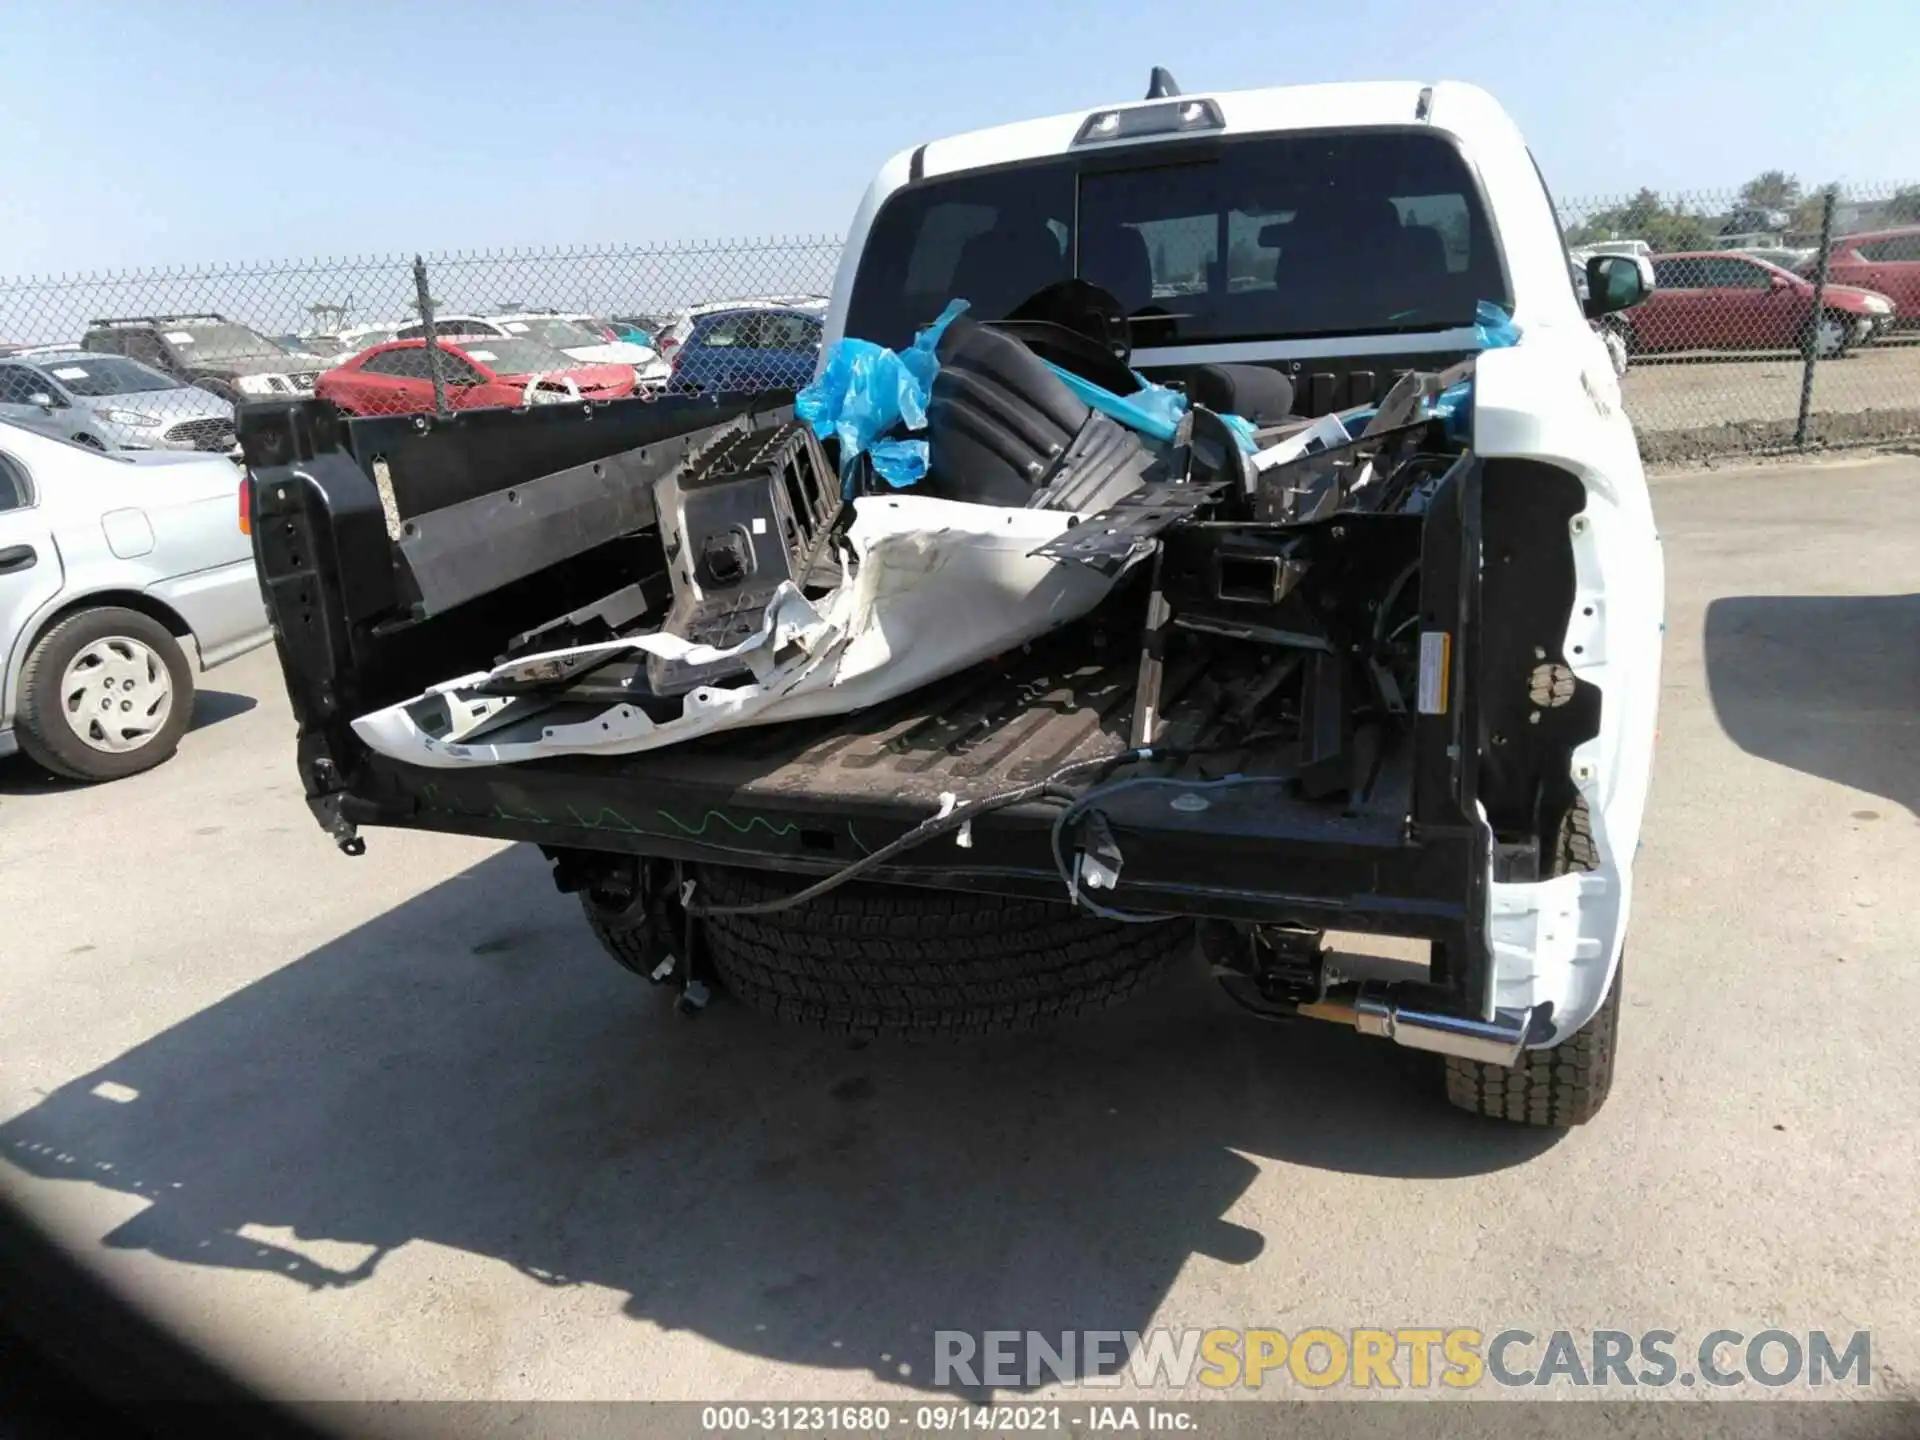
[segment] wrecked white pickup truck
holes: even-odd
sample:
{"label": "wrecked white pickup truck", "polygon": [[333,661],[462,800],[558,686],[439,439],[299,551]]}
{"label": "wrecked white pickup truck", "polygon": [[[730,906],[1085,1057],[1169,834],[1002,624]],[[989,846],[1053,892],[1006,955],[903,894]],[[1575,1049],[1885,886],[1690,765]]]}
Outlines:
{"label": "wrecked white pickup truck", "polygon": [[[1039,1024],[1115,999],[1197,951],[1238,1001],[1264,1016],[1334,1020],[1443,1057],[1447,1095],[1473,1111],[1546,1126],[1590,1119],[1610,1085],[1623,939],[1655,728],[1664,578],[1644,477],[1609,358],[1587,321],[1642,299],[1651,277],[1633,257],[1597,256],[1577,300],[1549,198],[1515,126],[1472,86],[1368,83],[1184,96],[1158,71],[1147,100],[933,141],[887,163],[856,214],[831,304],[824,373],[799,396],[728,394],[348,420],[320,401],[243,408],[253,537],[299,730],[299,768],[315,816],[354,855],[364,827],[405,826],[536,842],[614,957],[700,1006],[715,985],[770,1013],[857,1033],[962,1033]],[[1328,948],[1328,932],[1411,938],[1424,958],[1370,973]]]}

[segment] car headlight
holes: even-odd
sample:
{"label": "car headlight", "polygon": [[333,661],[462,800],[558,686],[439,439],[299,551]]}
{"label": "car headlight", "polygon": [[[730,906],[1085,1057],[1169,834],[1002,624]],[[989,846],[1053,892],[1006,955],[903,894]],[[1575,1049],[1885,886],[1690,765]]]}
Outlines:
{"label": "car headlight", "polygon": [[1880,315],[1891,313],[1892,307],[1887,301],[1876,297],[1869,297],[1866,303],[1869,314]]}
{"label": "car headlight", "polygon": [[243,375],[236,378],[235,386],[242,393],[256,395],[272,393],[273,387],[269,376],[258,374],[253,375]]}
{"label": "car headlight", "polygon": [[110,423],[140,428],[149,428],[158,426],[163,423],[162,417],[143,412],[109,408],[104,408],[94,412],[102,419]]}

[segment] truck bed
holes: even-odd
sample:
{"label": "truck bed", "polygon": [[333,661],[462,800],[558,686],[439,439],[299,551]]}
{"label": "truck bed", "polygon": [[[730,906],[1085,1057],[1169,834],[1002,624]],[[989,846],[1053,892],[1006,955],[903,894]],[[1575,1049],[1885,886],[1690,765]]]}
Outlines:
{"label": "truck bed", "polygon": [[[1077,763],[1123,756],[1134,714],[1139,655],[1090,622],[890,703],[851,714],[734,730],[665,748],[621,756],[571,756],[468,769],[426,769],[367,754],[342,814],[357,825],[398,825],[535,842],[556,850],[576,848],[827,873],[890,843],[946,807],[995,795]],[[1161,682],[1160,747],[1181,753],[1122,772],[1207,783],[1235,775],[1247,782],[1212,796],[1201,813],[1170,807],[1163,794],[1112,806],[1111,817],[1126,838],[1129,894],[1223,917],[1310,913],[1336,916],[1344,927],[1446,939],[1475,924],[1473,833],[1433,827],[1416,848],[1406,844],[1413,757],[1404,749],[1389,752],[1369,793],[1341,804],[1307,798],[1296,784],[1297,740],[1223,740],[1237,729],[1221,723],[1243,692],[1193,656],[1171,659]],[[967,847],[946,840],[908,853],[878,874],[891,882],[1051,896],[1061,887],[1050,829],[1058,808],[1031,802],[982,816]]]}
{"label": "truck bed", "polygon": [[[828,875],[908,834],[941,810],[1046,778],[1068,764],[1122,757],[1139,722],[1147,572],[1093,615],[1004,655],[864,710],[739,728],[631,754],[565,754],[518,763],[429,768],[374,752],[353,732],[353,718],[419,694],[425,684],[493,667],[512,637],[634,584],[637,545],[652,531],[651,480],[678,464],[701,431],[768,401],[728,398],[344,421],[318,402],[243,410],[256,552],[299,730],[299,768],[314,815],[350,855],[365,851],[363,830],[397,826],[536,843],[557,859],[607,854]],[[1100,806],[1124,864],[1124,900],[1145,911],[1421,937],[1433,942],[1432,982],[1474,1007],[1486,977],[1489,828],[1474,807],[1506,813],[1507,772],[1471,761],[1488,726],[1558,746],[1584,706],[1570,705],[1528,728],[1525,689],[1503,686],[1483,716],[1479,671],[1518,674],[1567,603],[1566,496],[1541,475],[1464,463],[1424,517],[1344,512],[1311,524],[1328,572],[1360,595],[1385,593],[1379,566],[1419,554],[1426,620],[1456,633],[1454,702],[1408,717],[1370,756],[1335,746],[1343,772],[1331,786],[1305,785],[1317,736],[1304,708],[1272,728],[1275,706],[1247,678],[1282,652],[1256,637],[1229,641],[1203,604],[1160,654],[1152,743],[1162,752],[1114,775],[1184,780],[1195,788],[1118,787]],[[1054,897],[1063,893],[1057,805],[1035,800],[995,810],[870,872],[884,882]],[[1224,525],[1166,550],[1168,582],[1220,548],[1272,576],[1258,523]],[[1484,598],[1477,556],[1483,542],[1529,562],[1501,567]],[[1531,859],[1522,813],[1496,847]],[[1501,625],[1482,646],[1482,600],[1497,599]],[[1480,538],[1483,486],[1502,496]]]}
{"label": "truck bed", "polygon": [[[745,728],[638,755],[591,758],[587,768],[614,783],[635,784],[670,778],[749,800],[777,800],[829,805],[884,800],[911,808],[937,801],[946,792],[964,801],[1047,775],[1068,764],[1123,752],[1134,707],[1138,654],[1098,658],[1089,631],[1074,630],[1003,662],[981,666],[884,705],[850,715]],[[1187,664],[1164,685],[1163,702],[1175,717],[1163,739],[1177,745],[1195,736],[1222,698],[1203,683],[1199,665]],[[550,769],[563,761],[538,761],[528,768]]]}

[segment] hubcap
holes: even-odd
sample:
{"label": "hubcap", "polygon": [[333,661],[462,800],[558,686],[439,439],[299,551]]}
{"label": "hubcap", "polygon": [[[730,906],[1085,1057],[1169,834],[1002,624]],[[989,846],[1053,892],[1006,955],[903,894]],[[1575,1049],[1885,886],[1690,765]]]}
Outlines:
{"label": "hubcap", "polygon": [[1822,356],[1830,356],[1838,350],[1844,341],[1846,329],[1840,322],[1831,318],[1825,318],[1820,321],[1817,332],[1817,344]]}
{"label": "hubcap", "polygon": [[61,690],[62,709],[70,729],[89,747],[107,753],[124,753],[141,748],[166,722],[172,706],[171,676],[162,658],[144,642],[116,635],[92,643],[75,656],[65,669]]}

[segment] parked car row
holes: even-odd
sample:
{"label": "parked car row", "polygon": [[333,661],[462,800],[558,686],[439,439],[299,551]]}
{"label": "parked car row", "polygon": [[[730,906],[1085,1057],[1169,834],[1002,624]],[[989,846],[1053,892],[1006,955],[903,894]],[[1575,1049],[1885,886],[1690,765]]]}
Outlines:
{"label": "parked car row", "polygon": [[1810,340],[1824,358],[1837,358],[1894,330],[1920,327],[1920,225],[1837,237],[1832,243],[1818,315],[1813,302],[1819,263],[1818,248],[1778,246],[1652,254],[1643,242],[1615,240],[1571,251],[1577,269],[1584,254],[1605,251],[1649,254],[1655,270],[1656,293],[1631,310],[1606,320],[1624,347],[1636,352],[1799,348]]}
{"label": "parked car row", "polygon": [[232,453],[236,445],[233,406],[217,394],[133,359],[69,348],[26,350],[0,360],[0,417],[99,450],[194,450]]}
{"label": "parked car row", "polygon": [[[357,413],[404,413],[433,407],[426,322],[400,320],[308,334],[269,335],[217,313],[106,317],[90,322],[78,343],[28,348],[0,347],[0,417],[101,450],[192,449],[236,453],[233,404],[239,400],[317,394]],[[579,312],[522,309],[437,315],[433,325],[447,403],[454,408],[541,403],[556,399],[748,388],[792,388],[806,383],[817,363],[825,297],[781,294],[716,301],[675,311],[607,318]]]}

